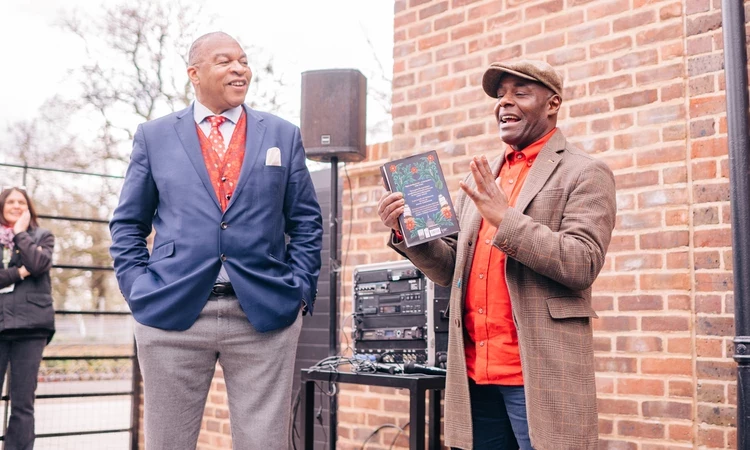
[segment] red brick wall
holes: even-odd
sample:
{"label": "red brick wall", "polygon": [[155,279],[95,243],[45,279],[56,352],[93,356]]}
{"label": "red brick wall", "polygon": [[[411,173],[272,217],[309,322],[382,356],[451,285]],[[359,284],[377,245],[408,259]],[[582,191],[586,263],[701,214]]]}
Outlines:
{"label": "red brick wall", "polygon": [[[720,0],[590,0],[504,1],[468,0],[396,0],[394,23],[393,141],[371,153],[367,161],[350,167],[351,184],[344,193],[344,231],[353,226],[344,292],[352,291],[349,281],[352,265],[398,259],[385,246],[387,234],[377,219],[375,207],[382,192],[377,169],[385,160],[436,148],[453,191],[466,172],[470,154],[496,154],[502,148],[491,113],[493,102],[481,90],[480,81],[485,67],[492,61],[521,57],[547,60],[563,74],[566,85],[560,125],[568,137],[582,148],[607,162],[616,174],[618,190],[618,221],[605,267],[595,286],[595,306],[601,318],[594,322],[602,449],[629,449],[735,448],[735,365],[732,360],[733,312],[729,203]],[[340,406],[339,449],[357,449],[368,434],[381,423],[405,424],[408,420],[403,392],[343,388]],[[388,448],[394,432],[378,437],[370,448]],[[344,314],[351,313],[351,295],[345,299]],[[355,198],[353,211],[347,205],[349,192]]]}
{"label": "red brick wall", "polygon": [[221,366],[217,364],[215,373],[208,396],[207,402],[201,426],[201,430],[198,441],[197,450],[207,450],[232,449],[232,444],[226,386],[224,382]]}

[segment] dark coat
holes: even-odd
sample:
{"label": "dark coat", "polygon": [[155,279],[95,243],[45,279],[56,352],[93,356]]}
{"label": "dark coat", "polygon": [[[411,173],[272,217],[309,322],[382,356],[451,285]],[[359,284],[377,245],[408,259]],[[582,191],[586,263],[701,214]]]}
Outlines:
{"label": "dark coat", "polygon": [[[7,268],[0,269],[0,289],[15,283],[14,291],[10,293],[0,294],[0,331],[25,329],[48,330],[50,334],[48,340],[54,333],[54,312],[49,271],[52,265],[52,255],[55,239],[50,231],[40,228],[36,228],[15,235],[14,240],[15,247]],[[23,266],[32,274],[22,280],[17,269]]]}

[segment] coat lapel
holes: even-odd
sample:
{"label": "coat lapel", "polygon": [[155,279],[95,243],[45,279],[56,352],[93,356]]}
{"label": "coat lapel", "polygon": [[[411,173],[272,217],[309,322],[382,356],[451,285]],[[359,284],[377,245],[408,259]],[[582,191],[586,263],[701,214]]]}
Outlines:
{"label": "coat lapel", "polygon": [[235,193],[227,206],[227,211],[231,208],[235,201],[240,195],[248,180],[255,166],[259,164],[258,160],[261,156],[261,148],[266,128],[263,123],[263,118],[247,106],[243,104],[246,115],[246,147],[242,166]]}
{"label": "coat lapel", "polygon": [[[561,152],[564,150],[566,141],[564,135],[558,129],[540,152],[527,177],[514,207],[523,212],[531,201],[546,183],[562,158]],[[461,222],[462,232],[466,233],[467,239],[476,244],[479,230],[481,226],[482,218],[473,201],[467,199],[462,215],[465,219]],[[505,160],[505,150],[501,155],[495,158],[490,165],[493,174],[497,177]],[[470,247],[465,259],[463,272],[465,280],[473,262],[473,247]],[[472,176],[467,178],[470,187],[477,188]]]}
{"label": "coat lapel", "polygon": [[516,210],[523,212],[532,200],[545,184],[563,157],[561,153],[564,150],[566,141],[564,136],[561,131],[557,130],[540,152],[532,166],[520,192],[515,205]]}
{"label": "coat lapel", "polygon": [[185,151],[194,168],[217,208],[221,209],[214,189],[209,176],[201,150],[194,118],[193,110],[194,106],[191,105],[179,114],[175,126],[177,133]]}

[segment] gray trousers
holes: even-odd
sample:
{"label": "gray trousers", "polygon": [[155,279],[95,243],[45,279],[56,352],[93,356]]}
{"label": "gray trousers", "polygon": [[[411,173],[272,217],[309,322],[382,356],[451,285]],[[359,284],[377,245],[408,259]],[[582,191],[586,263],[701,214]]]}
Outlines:
{"label": "gray trousers", "polygon": [[288,449],[294,361],[302,323],[301,316],[290,327],[260,334],[251,325],[235,297],[230,296],[208,301],[195,324],[186,331],[166,331],[136,323],[135,330],[139,361],[144,382],[145,440],[147,450],[188,450],[196,448],[207,396],[217,360],[222,367],[228,398],[233,446],[234,450],[284,450]]}

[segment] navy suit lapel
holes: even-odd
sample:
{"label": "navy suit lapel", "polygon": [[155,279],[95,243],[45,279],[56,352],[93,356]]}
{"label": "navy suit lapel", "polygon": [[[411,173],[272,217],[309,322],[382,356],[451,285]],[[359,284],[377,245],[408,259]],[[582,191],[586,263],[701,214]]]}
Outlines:
{"label": "navy suit lapel", "polygon": [[242,192],[250,176],[256,165],[259,165],[258,160],[261,156],[261,147],[266,129],[263,123],[263,118],[257,114],[247,106],[243,105],[246,115],[246,145],[244,157],[236,189],[227,207],[227,211],[230,209]]}
{"label": "navy suit lapel", "polygon": [[182,143],[183,147],[194,168],[217,208],[221,209],[213,186],[208,173],[200,146],[193,111],[194,106],[191,105],[180,113],[174,126]]}

